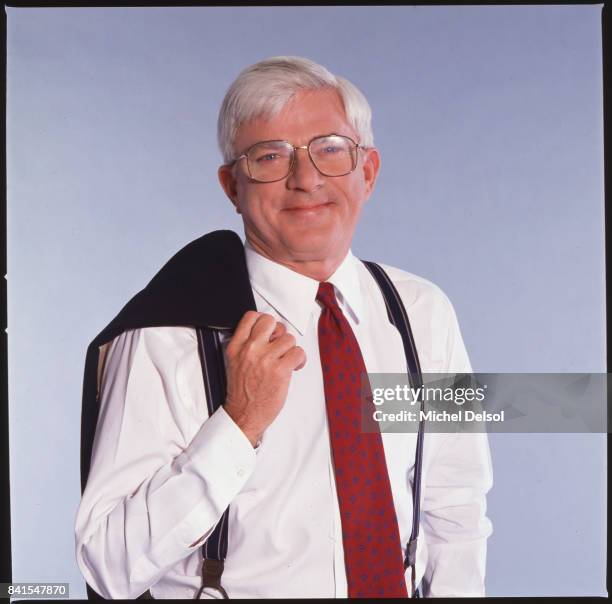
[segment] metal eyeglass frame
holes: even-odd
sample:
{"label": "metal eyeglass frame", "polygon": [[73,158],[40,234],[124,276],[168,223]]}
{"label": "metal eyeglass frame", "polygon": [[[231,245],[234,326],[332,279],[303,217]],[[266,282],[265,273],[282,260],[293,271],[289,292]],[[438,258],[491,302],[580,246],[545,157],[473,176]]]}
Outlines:
{"label": "metal eyeglass frame", "polygon": [[[319,135],[312,138],[307,145],[297,146],[292,145],[288,140],[272,140],[258,141],[249,147],[240,155],[227,165],[232,166],[243,158],[247,158],[247,171],[250,179],[255,182],[266,183],[277,182],[286,178],[292,173],[295,163],[296,152],[298,148],[307,150],[310,161],[317,171],[322,175],[328,177],[338,177],[347,175],[354,171],[357,166],[358,150],[368,148],[356,142],[348,136],[334,133],[323,135]],[[254,178],[251,173],[248,155],[251,149],[257,145],[264,143],[280,143],[285,143],[292,147],[292,156],[290,165],[288,171],[283,177],[272,180],[267,180],[263,181]],[[314,160],[311,153],[310,148],[311,143],[317,139],[326,138],[332,136],[341,137],[351,142],[354,146],[356,152],[354,157],[353,166],[350,170],[342,174],[334,175],[325,174],[322,170],[319,169]]]}

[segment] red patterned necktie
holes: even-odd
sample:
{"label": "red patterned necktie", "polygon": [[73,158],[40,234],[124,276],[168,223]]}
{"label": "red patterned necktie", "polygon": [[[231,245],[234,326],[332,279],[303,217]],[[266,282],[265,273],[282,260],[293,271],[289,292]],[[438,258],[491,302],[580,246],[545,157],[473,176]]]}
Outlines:
{"label": "red patterned necktie", "polygon": [[337,490],[341,516],[344,552],[349,597],[407,597],[402,548],[380,432],[361,432],[361,380],[366,368],[358,343],[351,328],[336,301],[333,284],[321,282],[316,298],[323,306],[318,325],[319,348],[323,372],[325,396]]}

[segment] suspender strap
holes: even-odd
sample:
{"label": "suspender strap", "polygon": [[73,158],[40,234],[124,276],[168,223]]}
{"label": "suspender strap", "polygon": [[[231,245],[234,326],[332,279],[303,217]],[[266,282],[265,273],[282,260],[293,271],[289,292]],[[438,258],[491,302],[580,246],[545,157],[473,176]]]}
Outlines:
{"label": "suspender strap", "polygon": [[[198,350],[201,364],[209,416],[213,414],[225,401],[226,391],[226,376],[222,349],[218,330],[211,328],[197,328]],[[202,568],[202,583],[195,599],[199,599],[202,592],[205,587],[213,588],[220,592],[227,599],[228,595],[221,585],[221,577],[227,552],[229,505],[211,534],[202,546],[203,561]]]}
{"label": "suspender strap", "polygon": [[[378,264],[368,261],[362,261],[378,284],[384,297],[390,322],[399,330],[402,338],[405,353],[411,386],[416,389],[422,386],[422,375],[415,343],[407,314],[398,292],[386,273]],[[416,589],[416,553],[419,530],[421,476],[424,433],[424,419],[420,420],[415,454],[413,492],[413,514],[412,531],[407,547],[407,552],[404,564],[405,568],[411,567],[412,594],[416,597],[420,595]],[[421,412],[425,402],[421,399]]]}
{"label": "suspender strap", "polygon": [[[213,414],[225,401],[226,391],[226,376],[222,349],[218,330],[206,327],[197,327],[196,331],[198,346],[198,352],[201,365],[205,392],[209,416]],[[230,599],[221,582],[221,578],[227,553],[229,505],[211,534],[202,546],[203,559],[201,572],[202,583],[194,599],[199,599],[204,587],[215,589],[221,593],[223,598]],[[148,590],[136,599],[153,599],[151,594]]]}

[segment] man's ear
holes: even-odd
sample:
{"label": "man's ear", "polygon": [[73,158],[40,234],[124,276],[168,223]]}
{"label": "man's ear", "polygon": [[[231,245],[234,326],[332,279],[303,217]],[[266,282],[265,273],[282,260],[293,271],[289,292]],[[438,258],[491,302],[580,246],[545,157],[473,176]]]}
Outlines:
{"label": "man's ear", "polygon": [[377,149],[373,147],[364,150],[364,159],[362,168],[366,190],[366,200],[368,199],[373,190],[379,172],[381,160],[380,155]]}
{"label": "man's ear", "polygon": [[239,207],[237,192],[237,185],[233,167],[225,164],[219,167],[218,172],[218,179],[224,191],[234,206],[237,213],[241,213]]}

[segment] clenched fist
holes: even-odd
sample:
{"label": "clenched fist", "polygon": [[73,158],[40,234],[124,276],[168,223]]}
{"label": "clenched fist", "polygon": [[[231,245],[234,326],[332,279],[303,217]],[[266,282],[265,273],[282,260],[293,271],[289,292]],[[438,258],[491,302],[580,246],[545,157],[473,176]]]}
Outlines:
{"label": "clenched fist", "polygon": [[285,402],[292,373],[305,365],[306,359],[304,350],[296,344],[295,336],[287,333],[284,325],[274,319],[271,315],[254,311],[247,311],[240,321],[226,349],[227,361],[227,393],[224,409],[255,446],[266,428],[277,416]]}

